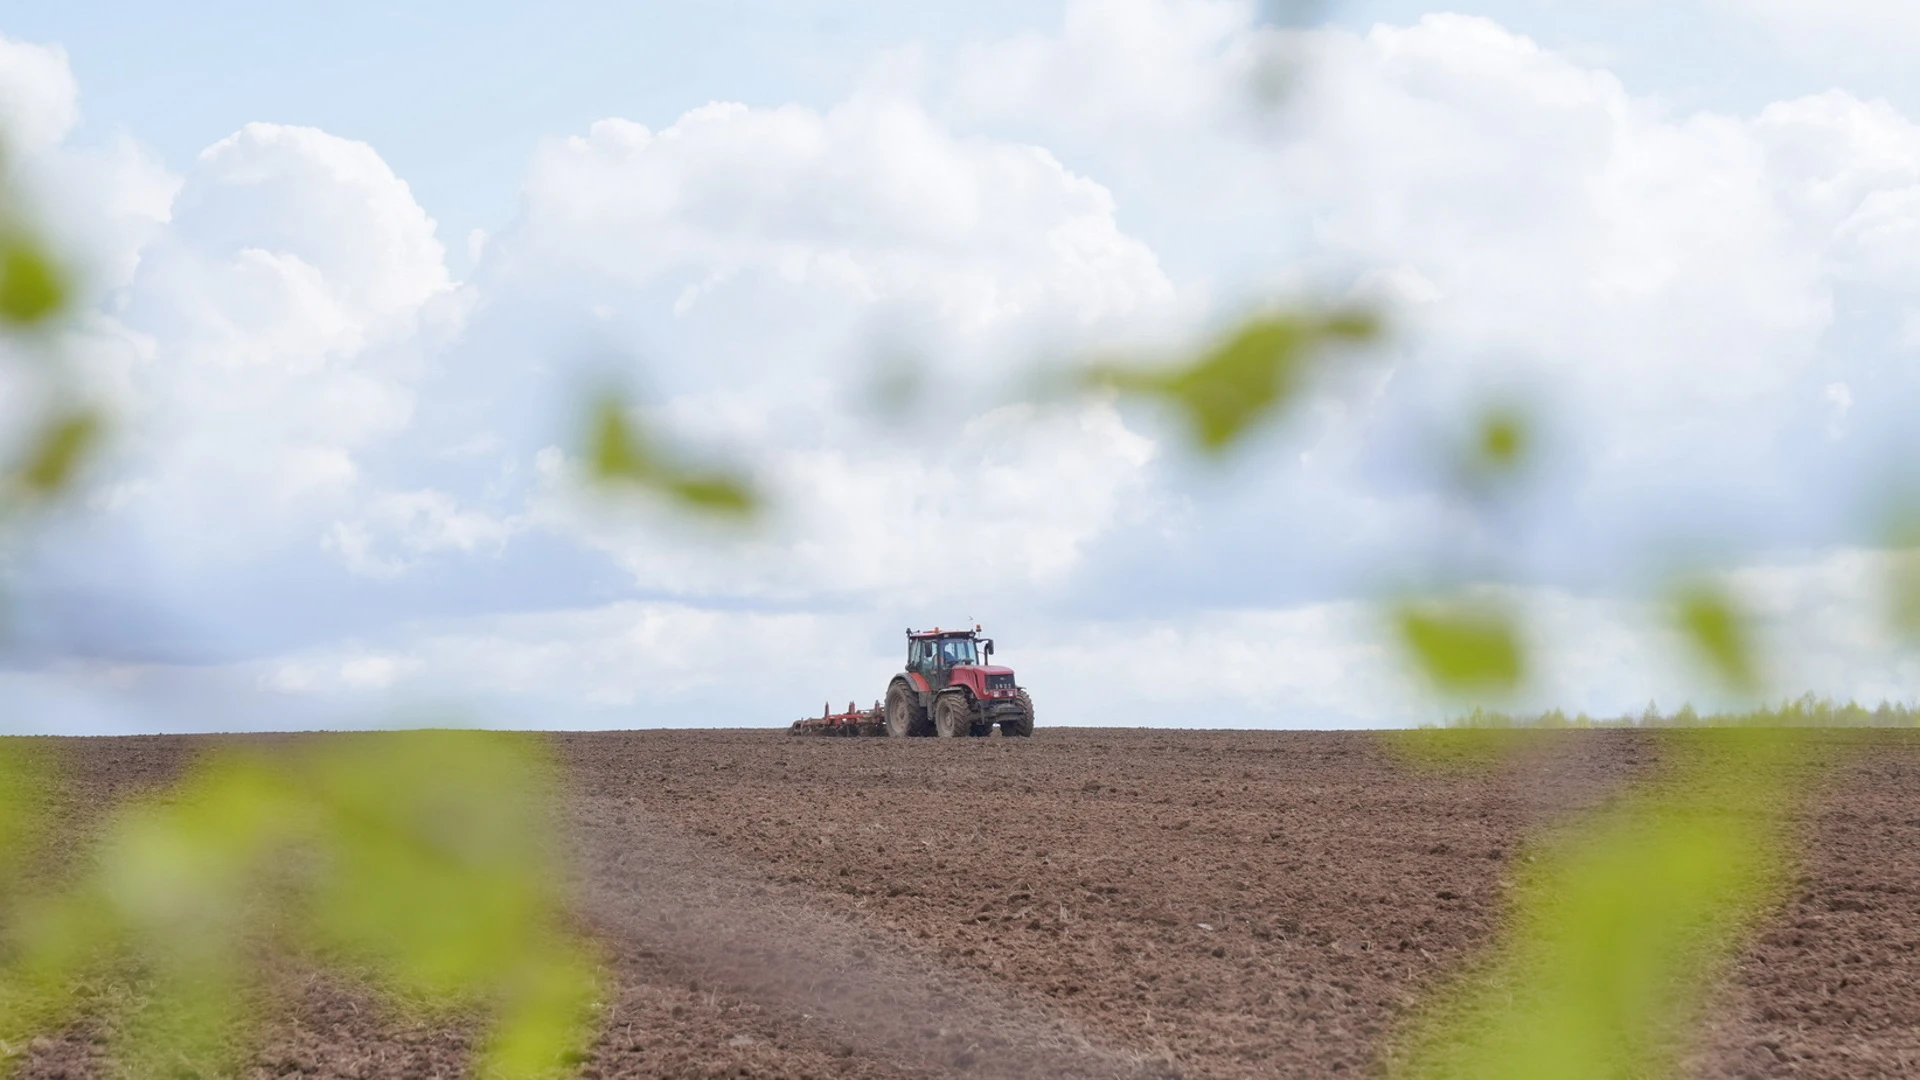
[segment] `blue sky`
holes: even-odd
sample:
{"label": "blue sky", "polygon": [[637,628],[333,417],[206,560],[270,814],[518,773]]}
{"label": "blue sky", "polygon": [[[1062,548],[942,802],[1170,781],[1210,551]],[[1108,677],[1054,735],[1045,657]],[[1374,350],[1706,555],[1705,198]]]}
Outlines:
{"label": "blue sky", "polygon": [[481,3],[197,4],[186,10],[125,3],[46,4],[12,14],[5,32],[18,40],[64,44],[86,95],[86,121],[79,138],[129,131],[179,168],[210,144],[253,120],[313,126],[375,147],[448,231],[456,259],[468,230],[495,226],[512,214],[519,171],[538,140],[576,131],[610,115],[663,125],[689,109],[716,100],[827,105],[848,93],[879,50],[914,40],[944,46],[975,35],[999,35],[1056,20],[1058,5],[985,1],[944,7],[869,3]]}
{"label": "blue sky", "polygon": [[[1913,662],[1878,630],[1873,515],[1906,483],[1920,331],[1920,84],[1901,60],[1920,44],[1920,16],[1880,0],[1335,5],[1313,20],[1208,0],[1129,0],[1108,4],[202,5],[185,14],[117,4],[45,5],[0,19],[0,114],[51,227],[90,269],[89,310],[60,345],[118,423],[114,455],[11,569],[20,630],[6,679],[32,729],[127,730],[380,724],[432,712],[484,723],[562,727],[785,722],[825,698],[877,696],[907,623],[986,620],[1052,722],[1310,726],[1415,723],[1443,709],[1408,678],[1381,635],[1377,602],[1400,591],[1489,583],[1527,612],[1541,662],[1518,704],[1613,712],[1713,695],[1691,678],[1650,597],[1677,573],[1718,572],[1764,617],[1779,692],[1912,698]],[[1197,461],[1153,412],[1099,400],[1039,407],[1022,400],[1031,367],[1111,350],[1187,348],[1252,307],[1308,295],[1379,305],[1395,334],[1222,464]],[[582,395],[611,379],[691,450],[744,463],[776,498],[756,530],[730,534],[583,495],[574,456]],[[1461,501],[1444,467],[1462,415],[1523,401],[1543,424],[1542,480],[1495,509]],[[891,422],[861,404],[876,357],[906,342],[929,367],[931,396]],[[1271,60],[1297,73],[1286,109],[1262,110],[1250,88]]]}
{"label": "blue sky", "polygon": [[[689,109],[716,100],[827,107],[855,88],[882,51],[915,42],[939,50],[1056,26],[1061,4],[994,0],[954,5],[863,3],[477,3],[195,4],[189,11],[138,4],[77,0],[11,12],[4,32],[17,40],[63,45],[86,95],[81,142],[129,132],[178,169],[205,147],[253,119],[312,126],[374,146],[441,225],[455,264],[464,261],[463,236],[511,216],[521,166],[537,143],[614,115],[663,126]],[[1376,22],[1409,23],[1430,11],[1460,10],[1487,17],[1553,48],[1599,62],[1637,93],[1656,94],[1684,107],[1753,112],[1766,103],[1839,86],[1910,109],[1920,98],[1920,80],[1908,68],[1850,48],[1843,55],[1783,48],[1765,26],[1728,4],[1527,0],[1446,7],[1402,0],[1312,6],[1330,23],[1360,30]],[[1296,19],[1298,6],[1271,5],[1268,14]]]}

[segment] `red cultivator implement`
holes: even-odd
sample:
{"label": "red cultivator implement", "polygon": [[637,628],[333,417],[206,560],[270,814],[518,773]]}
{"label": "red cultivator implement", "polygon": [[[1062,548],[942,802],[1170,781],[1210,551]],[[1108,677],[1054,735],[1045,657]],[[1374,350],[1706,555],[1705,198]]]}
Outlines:
{"label": "red cultivator implement", "polygon": [[830,704],[823,706],[823,716],[816,718],[808,718],[796,721],[791,726],[791,734],[850,737],[888,735],[883,711],[878,701],[870,710],[859,710],[850,701],[845,712],[832,713]]}

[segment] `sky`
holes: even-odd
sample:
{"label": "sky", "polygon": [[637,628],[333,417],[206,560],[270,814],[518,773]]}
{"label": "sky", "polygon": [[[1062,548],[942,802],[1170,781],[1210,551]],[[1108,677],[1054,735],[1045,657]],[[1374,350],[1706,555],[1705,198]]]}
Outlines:
{"label": "sky", "polygon": [[[0,433],[17,442],[43,349],[67,359],[114,421],[110,448],[71,503],[9,538],[4,683],[10,730],[71,733],[461,724],[555,728],[771,725],[884,690],[908,625],[982,623],[1036,699],[1039,723],[1362,728],[1434,721],[1452,709],[1410,674],[1381,618],[1393,597],[1470,588],[1522,610],[1534,662],[1509,707],[1609,714],[1719,699],[1667,627],[1660,598],[1673,581],[1712,575],[1757,613],[1769,694],[1912,701],[1920,668],[1882,626],[1887,564],[1877,524],[1914,484],[1911,410],[1920,397],[1920,91],[1920,13],[1888,0],[1324,5],[1310,10],[1208,0],[1044,3],[198,5],[190,17],[119,3],[41,5],[0,15],[0,133],[37,217],[84,274],[83,305],[53,340],[0,340]],[[1385,341],[1337,362],[1281,418],[1218,461],[1195,454],[1171,419],[1137,402],[1035,395],[1036,373],[1107,356],[1177,357],[1259,309],[1307,303],[1366,305],[1387,319]],[[693,521],[644,500],[606,500],[581,481],[584,404],[612,386],[683,453],[744,469],[770,502],[746,529]],[[1534,417],[1538,453],[1513,491],[1468,497],[1454,468],[1467,419],[1506,406]],[[901,357],[926,376],[913,402],[879,402],[870,388]]]}

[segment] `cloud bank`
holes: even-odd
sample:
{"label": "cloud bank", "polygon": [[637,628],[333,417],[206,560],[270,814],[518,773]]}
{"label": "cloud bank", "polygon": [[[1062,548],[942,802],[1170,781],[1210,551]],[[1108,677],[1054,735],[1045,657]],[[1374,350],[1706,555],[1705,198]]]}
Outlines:
{"label": "cloud bank", "polygon": [[[96,292],[63,341],[119,419],[113,453],[79,504],[42,527],[8,570],[23,616],[6,682],[35,730],[355,726],[449,712],[473,722],[554,727],[783,723],[829,699],[877,695],[909,623],[987,622],[1052,722],[1226,726],[1406,724],[1439,714],[1385,646],[1372,601],[1406,584],[1494,577],[1531,612],[1544,663],[1523,701],[1602,714],[1703,697],[1646,597],[1664,576],[1704,562],[1727,567],[1767,617],[1781,691],[1907,697],[1911,662],[1875,630],[1878,557],[1858,543],[1909,442],[1920,278],[1920,127],[1887,104],[1833,91],[1740,115],[1681,112],[1485,19],[1446,14],[1360,33],[1266,27],[1246,3],[1071,3],[1059,27],[935,57],[908,50],[832,108],[716,102],[657,128],[613,117],[536,149],[516,217],[469,241],[475,269],[456,281],[432,218],[372,147],[309,128],[250,123],[173,174],[132,144],[73,146],[80,91],[57,48],[0,41],[0,123],[56,234],[80,253]],[[1033,402],[1023,380],[1034,366],[1129,342],[1197,342],[1258,303],[1307,292],[1385,304],[1394,337],[1218,469],[1193,460],[1160,416],[1107,400]],[[775,499],[763,523],[733,532],[586,497],[576,484],[580,404],[609,382],[639,394],[650,423],[700,452],[743,464]],[[1540,418],[1544,461],[1521,497],[1479,513],[1449,494],[1448,454],[1463,415],[1518,401]],[[869,401],[865,388],[900,355],[924,365],[912,403]],[[1292,79],[1283,109],[1261,95],[1283,73]]]}

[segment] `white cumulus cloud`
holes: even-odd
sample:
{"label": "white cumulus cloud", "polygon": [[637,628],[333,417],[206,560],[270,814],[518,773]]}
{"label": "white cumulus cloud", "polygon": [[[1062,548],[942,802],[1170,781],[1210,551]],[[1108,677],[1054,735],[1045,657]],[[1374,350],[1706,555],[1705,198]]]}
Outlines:
{"label": "white cumulus cloud", "polygon": [[498,237],[534,258],[596,272],[642,288],[672,279],[680,313],[762,280],[839,303],[904,304],[937,317],[948,332],[969,332],[1009,321],[1063,318],[1088,323],[1168,300],[1173,290],[1147,247],[1118,228],[1112,196],[1098,183],[1070,172],[1042,147],[955,136],[909,100],[861,95],[823,113],[793,106],[768,110],[721,103],[694,110],[659,132],[625,120],[600,121],[587,135],[552,143],[537,157],[525,189],[525,221],[515,237]]}
{"label": "white cumulus cloud", "polygon": [[[171,175],[131,143],[85,153],[66,146],[78,99],[58,50],[0,42],[0,109],[58,212],[100,206],[98,300],[71,340],[119,417],[117,452],[55,561],[69,591],[115,591],[86,648],[107,658],[8,676],[32,700],[71,703],[75,686],[147,700],[219,697],[223,724],[323,714],[329,703],[482,701],[492,715],[538,724],[779,722],[883,687],[905,622],[985,621],[1052,723],[1383,724],[1435,716],[1379,633],[1370,569],[1475,573],[1518,565],[1543,660],[1523,702],[1611,713],[1694,692],[1634,574],[1672,536],[1724,541],[1733,581],[1765,609],[1781,687],[1874,697],[1910,673],[1871,625],[1876,556],[1847,546],[1839,525],[1866,454],[1909,429],[1920,223],[1920,128],[1898,109],[1838,89],[1742,114],[1681,110],[1488,19],[1445,14],[1359,33],[1263,27],[1251,2],[1072,2],[1056,29],[974,44],[829,107],[714,103],[657,128],[613,117],[541,145],[527,169],[519,216],[466,238],[475,272],[455,282],[429,211],[371,147],[309,128],[249,123]],[[1388,304],[1396,336],[1356,378],[1316,390],[1287,428],[1209,473],[1191,465],[1124,403],[1020,404],[1018,378],[1036,358],[1069,359],[1113,341],[1191,337],[1300,284]],[[739,462],[772,497],[767,518],[738,534],[664,526],[659,514],[590,503],[575,488],[578,407],[598,381],[639,388],[646,427],[695,455]],[[1528,513],[1476,515],[1437,487],[1460,414],[1503,393],[1539,405],[1553,482]],[[196,666],[158,663],[133,627],[126,565],[151,569],[154,595],[222,631]],[[921,359],[927,378],[917,405],[881,417],[848,408],[880,342]],[[1309,54],[1283,114],[1252,99],[1277,62]],[[245,714],[251,696],[314,712]]]}
{"label": "white cumulus cloud", "polygon": [[63,48],[0,39],[0,131],[10,152],[36,153],[60,143],[79,121],[78,88]]}

